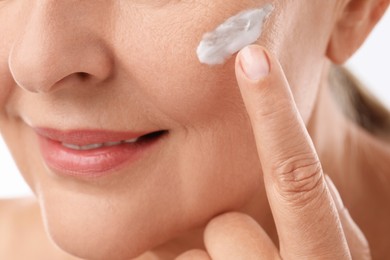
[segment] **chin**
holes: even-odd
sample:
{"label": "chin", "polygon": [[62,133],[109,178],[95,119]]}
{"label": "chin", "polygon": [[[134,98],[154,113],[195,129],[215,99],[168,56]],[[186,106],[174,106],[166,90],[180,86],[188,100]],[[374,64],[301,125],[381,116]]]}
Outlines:
{"label": "chin", "polygon": [[136,223],[134,226],[124,226],[115,224],[114,220],[107,219],[99,221],[82,218],[77,220],[67,219],[52,219],[53,216],[46,218],[46,227],[48,234],[53,242],[61,249],[71,255],[85,259],[110,259],[115,260],[132,259],[158,245],[162,238],[152,234],[151,230],[142,230],[138,228]]}
{"label": "chin", "polygon": [[[177,230],[174,224],[168,222],[156,212],[151,212],[152,208],[135,203],[130,198],[128,202],[106,200],[101,197],[94,197],[91,195],[84,195],[58,194],[55,196],[51,195],[44,198],[40,198],[44,222],[47,233],[53,242],[64,251],[72,255],[85,259],[121,259],[132,259],[155,247],[174,236]],[[163,229],[160,223],[168,223]]]}
{"label": "chin", "polygon": [[[133,259],[141,255],[148,250],[147,246],[144,247],[138,243],[137,239],[133,239],[134,243],[128,243],[125,247],[121,247],[114,241],[107,241],[103,239],[91,246],[90,243],[78,245],[71,241],[64,241],[61,239],[52,238],[54,243],[62,250],[70,255],[83,259],[94,260],[116,260]],[[103,246],[96,246],[100,244]]]}

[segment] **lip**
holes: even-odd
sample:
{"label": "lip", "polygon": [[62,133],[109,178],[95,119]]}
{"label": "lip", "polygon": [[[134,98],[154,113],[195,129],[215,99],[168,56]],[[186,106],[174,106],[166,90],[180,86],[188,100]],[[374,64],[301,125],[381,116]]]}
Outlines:
{"label": "lip", "polygon": [[[127,165],[133,163],[139,159],[159,143],[160,140],[169,132],[165,130],[136,132],[121,132],[101,130],[68,130],[64,131],[50,128],[33,128],[38,137],[39,145],[42,156],[47,166],[55,173],[62,175],[77,177],[92,177],[94,178],[104,176],[119,170]],[[96,149],[86,150],[76,150],[65,147],[62,143],[72,144],[80,146],[91,144],[108,143],[134,139],[139,138],[135,143],[124,143],[112,146],[104,146]]]}

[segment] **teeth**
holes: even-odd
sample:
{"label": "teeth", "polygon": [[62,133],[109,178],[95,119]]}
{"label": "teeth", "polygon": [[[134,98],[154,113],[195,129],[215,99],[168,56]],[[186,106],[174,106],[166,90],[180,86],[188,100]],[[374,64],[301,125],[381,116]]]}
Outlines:
{"label": "teeth", "polygon": [[77,150],[81,150],[81,147],[77,145],[70,144],[64,143],[62,143],[63,146],[69,148],[70,149]]}
{"label": "teeth", "polygon": [[79,145],[64,143],[62,143],[63,146],[70,149],[75,150],[80,150],[84,151],[87,150],[91,150],[103,147],[109,147],[127,143],[133,143],[137,142],[139,138],[136,138],[127,140],[115,142],[109,142],[97,144],[90,144],[81,146]]}
{"label": "teeth", "polygon": [[123,141],[123,143],[133,143],[137,142],[139,138],[133,138],[135,139],[131,139]]}
{"label": "teeth", "polygon": [[81,146],[72,144],[62,143],[62,145],[70,149],[77,150],[90,150],[99,148],[103,146],[103,144],[92,144]]}
{"label": "teeth", "polygon": [[117,142],[107,142],[102,145],[108,147],[118,145],[122,143],[121,141]]}
{"label": "teeth", "polygon": [[99,148],[103,146],[103,144],[90,144],[88,145],[80,146],[80,150],[88,150],[95,149]]}

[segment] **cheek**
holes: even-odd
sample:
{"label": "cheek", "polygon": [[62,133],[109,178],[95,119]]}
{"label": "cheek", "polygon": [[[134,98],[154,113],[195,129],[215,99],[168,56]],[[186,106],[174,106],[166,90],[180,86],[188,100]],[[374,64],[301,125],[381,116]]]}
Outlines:
{"label": "cheek", "polygon": [[[234,57],[226,64],[212,67],[200,63],[196,54],[197,47],[201,40],[204,33],[212,30],[231,15],[254,6],[253,1],[240,1],[240,3],[224,3],[224,1],[216,1],[212,3],[202,0],[195,4],[181,3],[175,8],[167,8],[167,11],[159,12],[148,16],[142,13],[143,24],[142,28],[134,28],[130,31],[125,29],[121,34],[121,38],[117,40],[118,44],[117,49],[121,50],[120,57],[125,70],[131,72],[131,77],[135,86],[135,90],[144,101],[149,103],[170,118],[183,125],[199,124],[203,121],[211,120],[210,116],[224,116],[230,112],[225,105],[240,102],[241,98],[236,82],[234,68]],[[166,17],[173,17],[167,20]],[[126,45],[121,44],[126,41]]]}
{"label": "cheek", "polygon": [[[186,214],[185,219],[189,221],[183,225],[206,220],[221,211],[240,207],[248,201],[259,187],[261,177],[260,168],[250,126],[237,84],[234,69],[234,56],[224,65],[211,67],[200,63],[196,54],[196,49],[204,33],[212,29],[230,15],[243,8],[237,5],[226,11],[224,17],[220,17],[220,21],[212,20],[201,20],[200,17],[212,17],[206,14],[211,10],[193,10],[189,13],[196,17],[183,17],[167,22],[166,16],[175,17],[174,13],[153,16],[146,19],[141,30],[135,27],[130,33],[126,30],[121,33],[120,39],[117,38],[120,61],[130,80],[133,84],[133,90],[141,102],[149,103],[144,106],[169,119],[175,125],[174,143],[168,152],[170,163],[163,164],[159,171],[166,173],[160,182],[179,184],[171,189],[179,194],[165,194],[168,199],[176,198],[177,203],[182,203],[180,215]],[[126,45],[119,45],[125,41]]]}
{"label": "cheek", "polygon": [[[167,118],[177,127],[173,131],[180,129],[175,137],[176,144],[170,149],[171,159],[177,169],[163,169],[164,172],[175,171],[176,175],[169,175],[168,179],[181,182],[174,190],[180,189],[180,197],[182,201],[191,200],[190,207],[182,211],[188,213],[187,219],[195,220],[193,216],[203,220],[213,215],[218,211],[241,206],[248,200],[259,187],[261,177],[260,168],[250,126],[237,84],[234,69],[234,56],[226,64],[212,67],[200,63],[196,54],[196,49],[205,32],[212,30],[215,26],[240,10],[246,9],[251,6],[247,4],[224,6],[230,10],[216,11],[224,5],[219,1],[213,4],[208,4],[212,10],[206,8],[191,10],[186,17],[178,16],[180,10],[167,14],[158,15],[145,19],[142,29],[136,28],[130,32],[122,31],[118,44],[127,41],[126,46],[118,45],[120,61],[134,85],[133,90],[142,102],[147,102],[146,107]],[[208,20],[202,17],[216,17],[209,15],[213,13],[225,13],[223,17],[218,17]],[[178,18],[167,21],[166,16]]]}
{"label": "cheek", "polygon": [[19,119],[12,118],[8,118],[4,119],[1,115],[0,122],[1,134],[16,164],[20,173],[31,189],[35,193],[39,184],[39,179],[45,174],[45,170],[38,155],[39,153],[38,147],[34,136]]}
{"label": "cheek", "polygon": [[275,14],[271,26],[267,28],[267,44],[272,51],[278,56],[295,99],[295,101],[303,119],[307,123],[314,107],[319,87],[321,83],[324,64],[326,60],[326,52],[330,30],[333,23],[333,17],[328,14],[333,13],[331,4],[320,1],[314,1],[310,4],[285,1]]}

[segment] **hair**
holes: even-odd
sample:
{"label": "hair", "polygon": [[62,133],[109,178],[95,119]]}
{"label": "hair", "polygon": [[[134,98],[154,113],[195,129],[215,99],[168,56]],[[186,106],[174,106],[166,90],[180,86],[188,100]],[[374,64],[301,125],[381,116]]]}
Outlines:
{"label": "hair", "polygon": [[354,75],[343,66],[333,65],[331,66],[329,82],[331,90],[338,104],[344,113],[348,118],[367,131],[377,137],[382,139],[387,142],[390,142],[390,112],[377,98],[372,95]]}

